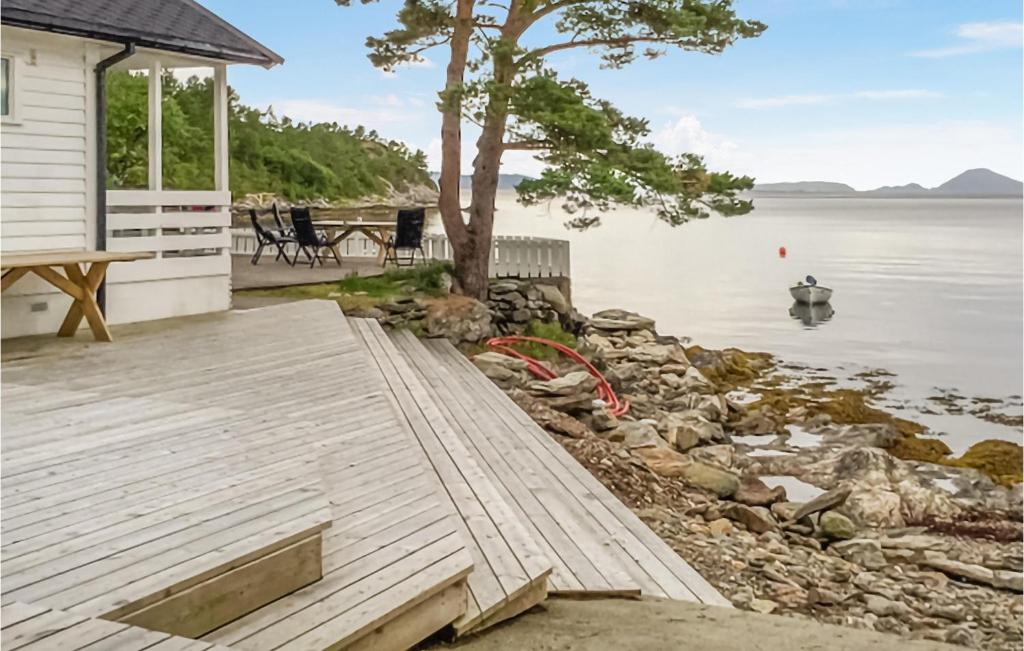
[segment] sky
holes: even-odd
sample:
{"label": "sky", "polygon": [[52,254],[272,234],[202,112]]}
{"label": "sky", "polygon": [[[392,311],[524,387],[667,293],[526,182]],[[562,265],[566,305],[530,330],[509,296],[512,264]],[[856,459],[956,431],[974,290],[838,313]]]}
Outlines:
{"label": "sky", "polygon": [[[762,37],[742,41],[718,56],[678,51],[655,61],[641,60],[623,70],[600,70],[598,58],[585,50],[562,52],[550,60],[560,75],[587,81],[596,96],[610,100],[626,113],[648,119],[653,143],[667,153],[695,152],[704,156],[712,169],[752,175],[760,182],[812,180],[845,182],[860,190],[916,182],[930,188],[969,168],[985,167],[1018,179],[1024,177],[1024,102],[1022,92],[1022,3],[1015,0],[737,0],[737,13],[769,25]],[[334,121],[352,126],[360,125],[427,153],[431,169],[439,169],[440,119],[434,104],[443,80],[447,49],[431,50],[422,64],[404,67],[390,75],[374,68],[366,57],[365,38],[393,28],[397,1],[340,7],[332,0],[295,0],[286,3],[257,0],[202,0],[203,4],[284,57],[285,63],[272,69],[238,65],[229,70],[229,81],[244,103],[304,121]],[[543,167],[524,151],[506,154],[502,172],[536,174]],[[464,130],[464,167],[471,166],[473,132]],[[544,24],[532,38],[541,43],[554,32]]]}

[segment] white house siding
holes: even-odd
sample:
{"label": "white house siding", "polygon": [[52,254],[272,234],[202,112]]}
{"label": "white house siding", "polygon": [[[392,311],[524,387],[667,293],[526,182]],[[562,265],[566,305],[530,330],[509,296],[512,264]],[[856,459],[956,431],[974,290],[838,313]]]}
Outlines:
{"label": "white house siding", "polygon": [[[96,227],[94,66],[100,59],[121,49],[116,45],[4,26],[0,38],[3,55],[17,57],[18,77],[13,91],[20,106],[17,123],[4,122],[0,127],[0,245],[3,251],[94,248]],[[142,191],[108,192],[108,249],[118,251],[146,251],[155,253],[156,259],[111,265],[107,278],[107,321],[116,324],[223,310],[230,308],[230,194],[226,192],[162,192]],[[57,331],[71,300],[39,279],[28,275],[3,294],[0,334],[3,338]],[[144,51],[148,57],[160,57],[160,52]],[[180,206],[190,207],[193,212],[177,212]],[[196,206],[206,206],[206,212],[194,212]]]}
{"label": "white house siding", "polygon": [[[3,27],[0,42],[3,55],[15,57],[17,75],[11,99],[18,107],[17,123],[0,123],[0,247],[4,251],[89,247],[94,239],[87,226],[93,222],[90,207],[93,203],[94,179],[91,144],[92,84],[86,60],[90,46],[82,39]],[[22,279],[5,293],[2,302],[2,333],[4,337],[56,330],[71,300],[35,277]]]}

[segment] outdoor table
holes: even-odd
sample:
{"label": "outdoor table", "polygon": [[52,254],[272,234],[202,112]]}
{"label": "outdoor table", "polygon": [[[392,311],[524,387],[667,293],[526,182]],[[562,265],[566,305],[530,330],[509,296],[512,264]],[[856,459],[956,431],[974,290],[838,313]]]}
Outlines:
{"label": "outdoor table", "polygon": [[[58,332],[58,336],[68,337],[74,335],[84,316],[96,340],[108,342],[113,340],[96,300],[96,292],[105,277],[107,268],[111,262],[130,261],[153,258],[155,254],[146,252],[122,252],[66,250],[8,252],[0,253],[0,269],[3,273],[0,279],[0,292],[5,291],[19,279],[32,272],[74,299]],[[60,274],[61,267],[66,275]]]}
{"label": "outdoor table", "polygon": [[360,232],[379,245],[378,262],[383,264],[385,256],[385,246],[389,237],[396,227],[396,221],[378,220],[318,220],[313,222],[315,226],[326,231],[329,245],[338,255],[340,260],[341,254],[337,245],[353,233]]}

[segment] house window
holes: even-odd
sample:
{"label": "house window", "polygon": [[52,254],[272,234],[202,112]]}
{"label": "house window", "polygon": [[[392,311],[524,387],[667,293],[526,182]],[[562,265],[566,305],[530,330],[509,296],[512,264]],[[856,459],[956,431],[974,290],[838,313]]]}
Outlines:
{"label": "house window", "polygon": [[8,57],[0,57],[0,116],[6,117],[10,115],[11,86],[12,60]]}
{"label": "house window", "polygon": [[0,57],[0,120],[6,123],[17,123],[19,115],[18,88],[19,63],[17,58],[6,54]]}

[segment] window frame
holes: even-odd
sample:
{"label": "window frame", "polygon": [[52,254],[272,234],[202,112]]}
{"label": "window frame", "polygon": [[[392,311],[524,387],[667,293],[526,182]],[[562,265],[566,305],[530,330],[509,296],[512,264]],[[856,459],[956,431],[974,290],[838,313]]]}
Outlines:
{"label": "window frame", "polygon": [[21,124],[21,107],[19,87],[21,74],[21,64],[20,57],[14,54],[3,52],[0,57],[8,60],[8,114],[0,116],[0,121],[4,124]]}

